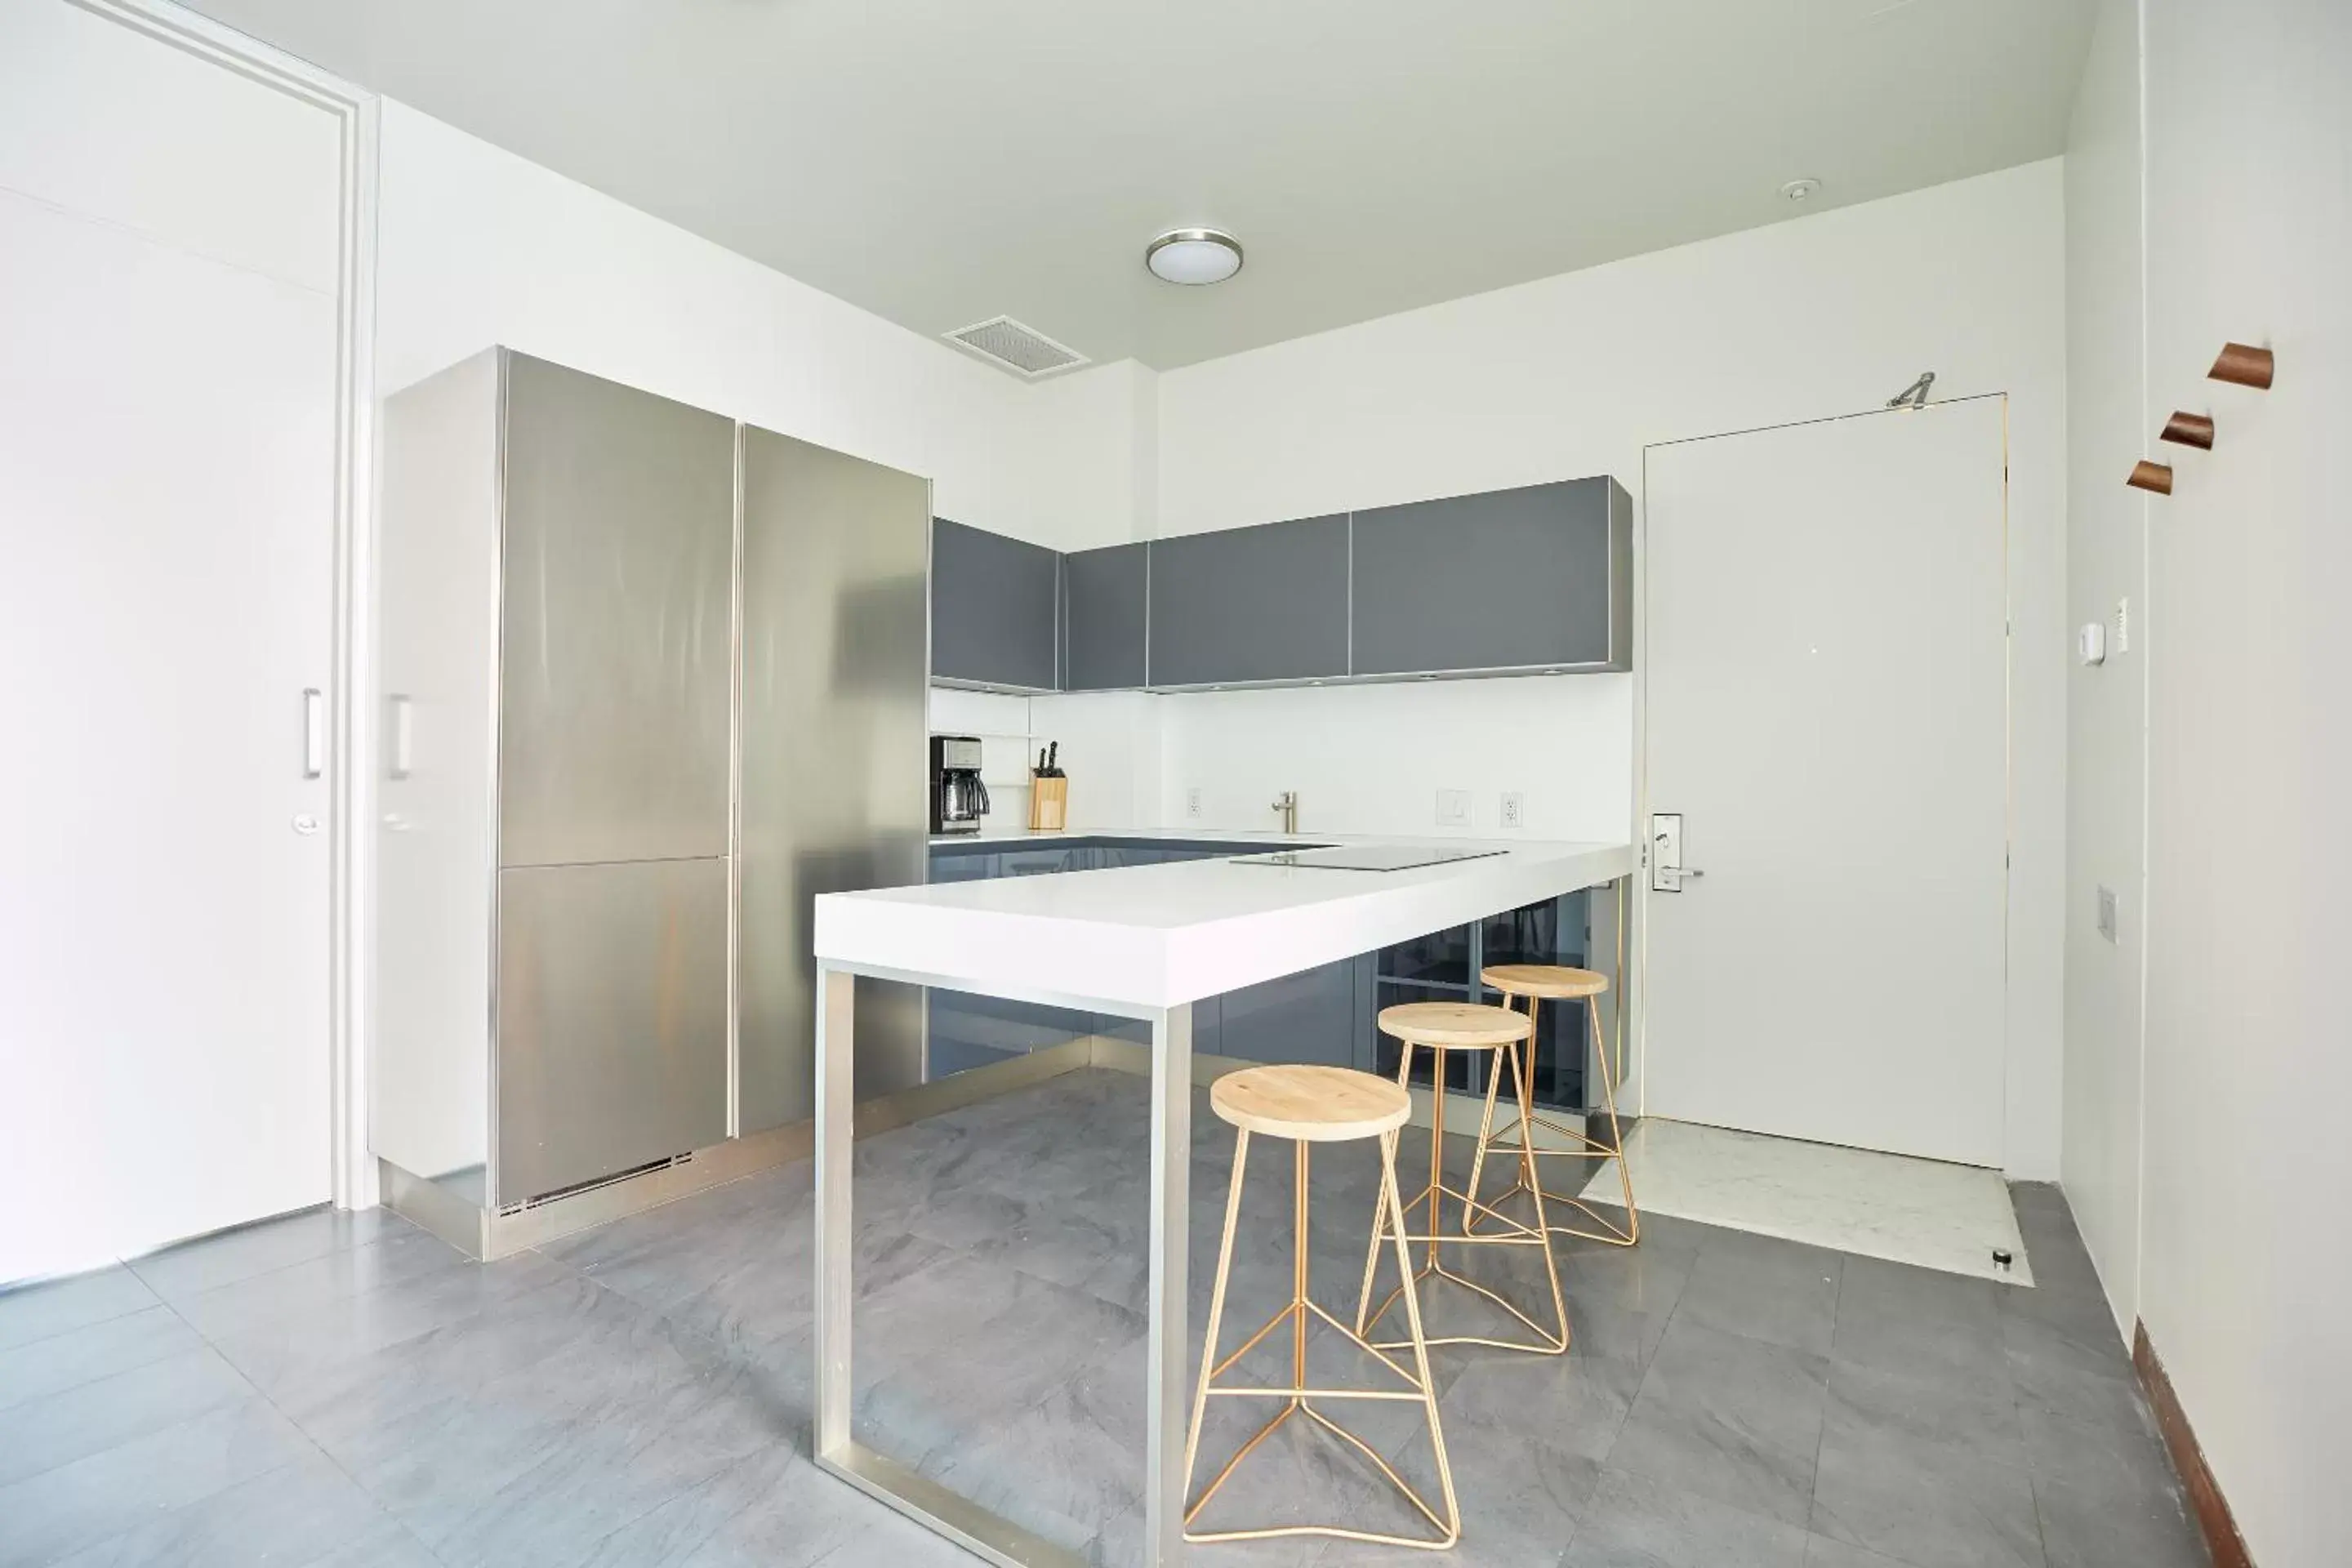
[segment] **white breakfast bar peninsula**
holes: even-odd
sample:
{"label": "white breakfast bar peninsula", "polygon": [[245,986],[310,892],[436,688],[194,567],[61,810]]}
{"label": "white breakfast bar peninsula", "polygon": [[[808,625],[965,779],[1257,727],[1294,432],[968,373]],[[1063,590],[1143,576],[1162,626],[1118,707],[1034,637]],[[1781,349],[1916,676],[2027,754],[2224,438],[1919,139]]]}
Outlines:
{"label": "white breakfast bar peninsula", "polygon": [[1633,875],[1636,856],[1629,844],[1448,842],[1445,848],[1495,853],[1389,873],[1246,863],[1229,858],[1053,875],[819,895],[814,902],[816,966],[816,1380],[814,1453],[824,1467],[992,1563],[1028,1568],[1079,1563],[1076,1553],[1035,1536],[855,1439],[852,1431],[852,1142],[855,1115],[855,977],[862,975],[1144,1020],[1151,1031],[1150,1214],[1144,1558],[1152,1568],[1181,1563],[1182,1464],[1190,1403],[1186,1300],[1191,1128],[1193,1087],[1192,1009],[1196,1002],[1534,902],[1620,881]]}

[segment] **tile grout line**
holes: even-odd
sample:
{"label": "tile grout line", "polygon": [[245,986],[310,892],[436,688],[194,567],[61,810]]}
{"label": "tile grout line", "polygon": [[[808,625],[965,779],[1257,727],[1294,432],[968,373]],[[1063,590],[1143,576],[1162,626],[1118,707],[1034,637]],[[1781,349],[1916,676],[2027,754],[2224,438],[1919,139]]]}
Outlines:
{"label": "tile grout line", "polygon": [[1821,1474],[1821,1456],[1825,1447],[1829,1417],[1830,1379],[1837,1362],[1834,1354],[1837,1330],[1843,1314],[1845,1273],[1844,1261],[1841,1259],[1838,1269],[1837,1287],[1832,1302],[1830,1346],[1832,1353],[1823,1358],[1828,1364],[1822,1382],[1823,1401],[1808,1490],[1808,1499],[1804,1529],[1808,1541],[1805,1550],[1805,1559],[1809,1563],[1812,1554],[1809,1540],[1814,1534],[1813,1522],[1819,1509],[1818,1500]]}
{"label": "tile grout line", "polygon": [[[365,1240],[351,1246],[335,1247],[234,1279],[222,1280],[198,1290],[186,1292],[179,1299],[166,1297],[138,1268],[138,1260],[124,1258],[120,1262],[161,1304],[170,1307],[177,1317],[209,1344],[214,1341],[179,1310],[180,1300],[193,1300],[224,1290],[247,1286],[256,1281],[270,1279],[291,1270],[313,1265],[338,1255],[352,1256],[376,1247],[388,1237],[403,1233],[380,1228]],[[250,1226],[215,1235],[233,1235],[242,1231],[257,1230],[273,1222],[266,1219]],[[402,1216],[398,1216],[412,1234],[429,1235]],[[142,1260],[162,1257],[170,1247],[142,1255]],[[197,1243],[213,1238],[199,1237]]]}
{"label": "tile grout line", "polygon": [[[437,1564],[445,1560],[421,1539],[369,1489],[295,1418],[228,1357],[214,1338],[181,1313],[177,1303],[167,1300],[163,1304],[226,1365],[252,1390],[254,1397],[265,1405],[291,1428],[310,1448],[349,1482],[359,1495],[366,1500],[381,1517],[390,1523]],[[361,1246],[346,1249],[354,1253],[373,1245],[383,1232]],[[248,1279],[265,1278],[280,1270],[266,1270]],[[329,1553],[321,1552],[308,1560],[315,1563]],[[340,1550],[347,1542],[330,1548],[330,1552]],[[244,1281],[228,1281],[221,1288]],[[311,1263],[314,1259],[301,1259],[301,1263]],[[285,1266],[290,1268],[302,1266],[298,1263]]]}

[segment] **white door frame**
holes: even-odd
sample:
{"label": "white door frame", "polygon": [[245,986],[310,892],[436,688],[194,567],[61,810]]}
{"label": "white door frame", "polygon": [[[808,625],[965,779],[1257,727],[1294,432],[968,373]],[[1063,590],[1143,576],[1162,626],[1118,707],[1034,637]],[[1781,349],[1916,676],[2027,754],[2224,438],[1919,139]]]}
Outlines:
{"label": "white door frame", "polygon": [[66,0],[74,5],[332,114],[341,129],[335,474],[329,766],[329,1019],[330,1079],[333,1202],[340,1208],[367,1207],[378,1202],[376,1165],[369,1151],[366,1094],[367,910],[373,874],[370,835],[362,829],[373,817],[373,725],[359,722],[359,703],[373,683],[373,346],[378,105],[376,96],[240,32],[165,0]]}
{"label": "white door frame", "polygon": [[[1710,432],[1643,444],[1642,468],[1643,492],[1637,509],[1634,562],[1638,648],[1634,665],[1634,814],[1630,834],[1637,848],[1636,897],[1630,901],[1637,984],[1631,1024],[1634,1037],[1630,1100],[1635,1115],[1646,1114],[1647,1009],[1640,1005],[1648,987],[1650,888],[1649,700],[1648,516],[1650,456],[1653,451],[1696,442],[1896,414],[1890,406],[1879,405],[1834,415]],[[2002,512],[2005,797],[2002,880],[2004,987],[2015,984],[2010,963],[2017,813],[2015,710],[2015,588],[2011,575],[2014,561],[2010,471],[2009,392],[1997,391],[1933,400],[1933,406],[1997,398],[2001,405],[2003,466]],[[2001,1063],[2005,1085],[2011,1070],[2009,997],[2004,997]]]}

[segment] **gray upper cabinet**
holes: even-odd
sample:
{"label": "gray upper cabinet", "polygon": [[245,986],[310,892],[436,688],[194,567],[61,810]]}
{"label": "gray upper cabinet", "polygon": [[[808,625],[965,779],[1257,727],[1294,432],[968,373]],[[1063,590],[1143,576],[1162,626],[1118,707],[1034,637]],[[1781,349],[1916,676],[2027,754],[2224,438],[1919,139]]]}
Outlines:
{"label": "gray upper cabinet", "polygon": [[1378,509],[1353,513],[1352,675],[1360,678],[1538,668],[1628,669],[1632,667],[1631,500],[1620,485],[1601,477]]}
{"label": "gray upper cabinet", "polygon": [[1627,671],[1633,661],[1632,498],[1612,478],[1599,477],[1101,548],[1066,555],[940,519],[934,523],[931,582],[932,678],[943,684],[1018,691],[1159,689],[1537,671]]}
{"label": "gray upper cabinet", "polygon": [[1145,685],[1149,546],[1138,542],[1066,554],[1062,578],[1063,689],[1071,691],[1131,689]]}
{"label": "gray upper cabinet", "polygon": [[735,428],[728,418],[519,353],[503,353],[504,518],[499,780],[500,864],[517,866],[723,856],[728,851]]}
{"label": "gray upper cabinet", "polygon": [[931,673],[942,684],[1015,690],[1056,689],[1061,556],[1055,551],[942,519],[933,521],[930,578]]}
{"label": "gray upper cabinet", "polygon": [[1150,552],[1147,684],[1158,688],[1344,679],[1349,672],[1348,516],[1341,514],[1152,541]]}

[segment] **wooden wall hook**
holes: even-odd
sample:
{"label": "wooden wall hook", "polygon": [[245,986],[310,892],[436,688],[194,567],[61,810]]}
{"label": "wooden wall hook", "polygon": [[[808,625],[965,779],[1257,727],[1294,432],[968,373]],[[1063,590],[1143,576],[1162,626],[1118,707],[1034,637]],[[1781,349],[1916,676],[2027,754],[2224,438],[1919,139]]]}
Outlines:
{"label": "wooden wall hook", "polygon": [[2158,494],[2168,496],[2172,491],[2173,471],[2169,466],[2147,460],[2138,461],[2127,480],[2127,485]]}
{"label": "wooden wall hook", "polygon": [[2181,411],[2174,411],[2160,435],[2164,441],[2210,451],[2214,445],[2215,428],[2211,416]]}
{"label": "wooden wall hook", "polygon": [[2209,374],[2209,378],[2264,390],[2272,388],[2274,373],[2274,358],[2272,350],[2227,342]]}

